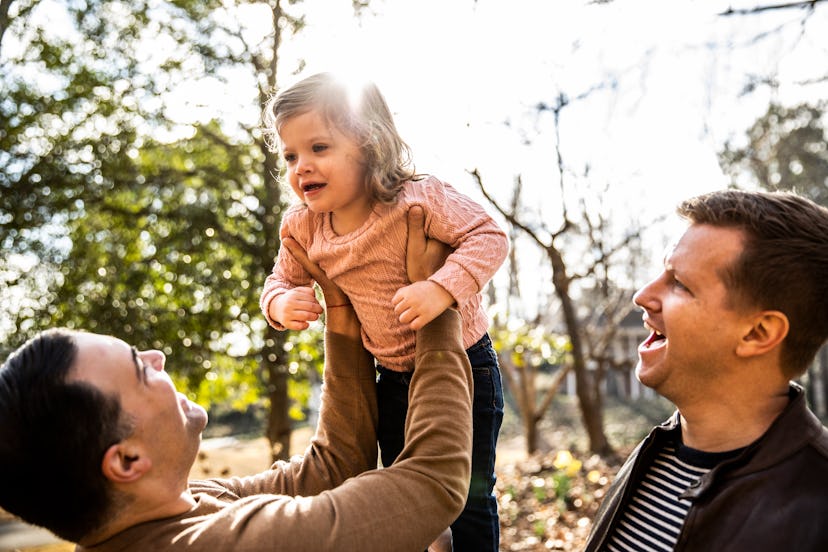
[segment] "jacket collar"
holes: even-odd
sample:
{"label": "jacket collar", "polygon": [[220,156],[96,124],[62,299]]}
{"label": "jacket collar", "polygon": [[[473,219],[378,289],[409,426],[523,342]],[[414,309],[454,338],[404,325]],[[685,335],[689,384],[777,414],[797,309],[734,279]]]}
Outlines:
{"label": "jacket collar", "polygon": [[[718,465],[700,479],[697,485],[686,492],[683,496],[692,499],[697,498],[705,493],[718,478],[734,478],[757,472],[779,463],[803,448],[822,434],[824,439],[828,439],[828,434],[818,418],[808,409],[803,388],[792,381],[789,388],[789,403],[762,436],[747,447],[741,454]],[[679,418],[677,412],[666,424],[673,431],[678,428]]]}

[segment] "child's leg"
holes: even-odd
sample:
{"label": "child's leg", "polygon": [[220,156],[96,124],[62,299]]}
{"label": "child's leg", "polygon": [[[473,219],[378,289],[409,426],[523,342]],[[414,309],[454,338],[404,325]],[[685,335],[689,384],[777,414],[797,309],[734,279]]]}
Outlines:
{"label": "child's leg", "polygon": [[499,523],[496,500],[493,493],[495,478],[494,468],[497,439],[502,422],[504,405],[501,379],[497,358],[488,335],[484,335],[478,342],[467,350],[472,368],[474,385],[473,420],[472,476],[468,500],[462,513],[452,525],[453,543],[455,552],[478,552],[497,551],[499,547]]}
{"label": "child's leg", "polygon": [[382,463],[385,467],[390,466],[403,449],[404,445],[404,431],[408,405],[408,393],[411,374],[396,372],[378,366],[379,377],[377,383],[378,419],[377,435]]}

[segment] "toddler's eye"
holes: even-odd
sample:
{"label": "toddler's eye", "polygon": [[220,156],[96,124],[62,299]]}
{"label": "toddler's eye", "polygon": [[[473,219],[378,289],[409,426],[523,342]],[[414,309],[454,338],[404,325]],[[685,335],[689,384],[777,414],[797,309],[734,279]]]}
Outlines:
{"label": "toddler's eye", "polygon": [[296,157],[294,154],[284,154],[284,156],[283,156],[286,163],[292,163],[294,160],[295,162]]}
{"label": "toddler's eye", "polygon": [[316,153],[322,152],[328,148],[328,146],[324,144],[314,144],[312,148],[312,150]]}

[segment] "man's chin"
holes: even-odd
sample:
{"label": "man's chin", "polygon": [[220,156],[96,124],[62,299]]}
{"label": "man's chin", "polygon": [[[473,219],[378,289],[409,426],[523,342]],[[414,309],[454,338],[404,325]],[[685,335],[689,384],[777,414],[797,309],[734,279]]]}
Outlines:
{"label": "man's chin", "polygon": [[657,380],[657,374],[653,367],[646,367],[640,359],[635,368],[635,373],[636,377],[641,384],[653,390],[657,390],[658,381]]}

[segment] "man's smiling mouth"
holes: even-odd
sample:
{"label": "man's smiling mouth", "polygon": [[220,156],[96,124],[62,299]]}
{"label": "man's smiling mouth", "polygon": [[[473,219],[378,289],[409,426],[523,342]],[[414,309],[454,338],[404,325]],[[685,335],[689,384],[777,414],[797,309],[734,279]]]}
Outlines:
{"label": "man's smiling mouth", "polygon": [[650,348],[654,343],[666,340],[665,336],[657,331],[653,330],[649,337],[643,344],[643,348]]}

